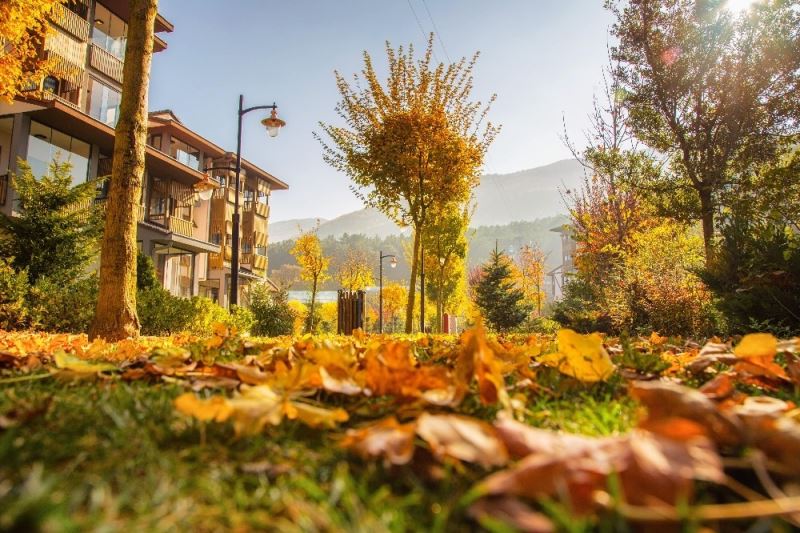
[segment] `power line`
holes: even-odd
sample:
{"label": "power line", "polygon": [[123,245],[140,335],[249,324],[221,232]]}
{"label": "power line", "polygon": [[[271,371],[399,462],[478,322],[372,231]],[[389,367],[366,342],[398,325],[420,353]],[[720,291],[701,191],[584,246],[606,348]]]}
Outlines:
{"label": "power line", "polygon": [[[411,2],[411,0],[407,0],[408,5],[413,15],[422,34],[424,39],[427,40],[429,34],[425,30]],[[433,55],[437,63],[440,62],[434,50]]]}
{"label": "power line", "polygon": [[432,24],[433,29],[436,36],[441,46],[448,61],[448,63],[452,63],[444,43],[441,37],[441,33],[438,28],[427,5],[426,0],[421,0],[424,7]]}

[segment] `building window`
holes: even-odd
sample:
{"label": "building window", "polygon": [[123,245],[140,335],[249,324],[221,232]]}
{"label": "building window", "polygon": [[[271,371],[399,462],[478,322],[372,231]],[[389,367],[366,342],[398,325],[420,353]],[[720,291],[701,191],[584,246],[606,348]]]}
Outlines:
{"label": "building window", "polygon": [[267,257],[267,247],[265,246],[257,246],[256,249],[256,253],[257,255]]}
{"label": "building window", "polygon": [[91,146],[87,143],[32,120],[27,153],[27,160],[34,175],[40,177],[48,174],[50,164],[55,160],[61,162],[70,162],[72,166],[71,172],[73,185],[85,182],[88,177],[88,170],[91,151]]}
{"label": "building window", "polygon": [[127,25],[123,20],[112,13],[103,5],[96,3],[95,18],[92,33],[92,42],[107,51],[121,60],[124,60],[124,56],[127,39]]}
{"label": "building window", "polygon": [[48,76],[43,79],[42,87],[43,91],[48,92],[55,94],[59,94],[59,80],[52,76]]}
{"label": "building window", "polygon": [[148,136],[147,144],[155,148],[160,151],[161,151],[162,138],[161,134],[152,134]]}
{"label": "building window", "polygon": [[173,137],[170,140],[170,155],[180,162],[196,170],[200,170],[200,151],[192,146]]}
{"label": "building window", "polygon": [[89,115],[98,120],[110,126],[115,127],[119,117],[119,109],[121,101],[121,96],[119,92],[92,78],[91,83],[89,107]]}

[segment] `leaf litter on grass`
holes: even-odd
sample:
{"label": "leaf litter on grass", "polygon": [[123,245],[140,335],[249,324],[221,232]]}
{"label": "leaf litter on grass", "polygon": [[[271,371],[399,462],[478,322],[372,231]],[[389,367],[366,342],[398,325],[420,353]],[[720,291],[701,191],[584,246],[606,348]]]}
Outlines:
{"label": "leaf litter on grass", "polygon": [[[420,472],[440,472],[427,466],[436,463],[457,473],[472,470],[479,479],[465,502],[464,513],[485,525],[494,520],[525,530],[545,531],[554,528],[541,504],[547,501],[561,502],[576,516],[598,517],[612,509],[631,521],[680,519],[679,507],[694,503],[701,483],[729,499],[733,476],[756,471],[764,488],[733,494],[753,507],[710,509],[697,503],[695,514],[723,519],[749,513],[753,517],[800,513],[800,498],[790,496],[800,474],[800,414],[792,401],[767,395],[778,393],[788,398],[797,391],[796,340],[780,341],[767,334],[746,335],[736,346],[717,338],[700,348],[689,340],[675,345],[654,332],[649,338],[619,339],[562,330],[554,337],[541,336],[494,338],[478,326],[459,337],[354,335],[252,340],[220,327],[207,340],[183,336],[123,341],[119,344],[91,343],[82,336],[0,332],[0,368],[9,381],[44,370],[54,375],[102,376],[107,380],[166,382],[183,385],[186,391],[173,400],[176,411],[203,424],[231,424],[238,439],[266,432],[288,420],[334,433],[339,446],[366,461],[376,461],[390,469],[427,465]],[[528,401],[576,388],[590,392],[600,386],[630,396],[643,406],[639,426],[625,433],[594,437],[538,428],[522,422]],[[16,417],[24,423],[35,423],[35,417]],[[649,364],[646,357],[658,358],[663,363]],[[763,504],[768,501],[781,502],[778,508]],[[563,375],[553,382],[552,371]],[[641,364],[647,371],[628,367]],[[685,383],[701,384],[696,390]]]}

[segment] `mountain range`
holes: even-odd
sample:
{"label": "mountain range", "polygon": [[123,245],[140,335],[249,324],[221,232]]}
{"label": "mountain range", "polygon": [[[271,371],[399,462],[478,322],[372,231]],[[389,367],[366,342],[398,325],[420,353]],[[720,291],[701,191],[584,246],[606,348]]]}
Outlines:
{"label": "mountain range", "polygon": [[[567,210],[562,197],[563,192],[579,187],[583,178],[583,169],[575,159],[567,159],[543,166],[508,174],[491,174],[482,176],[480,183],[475,192],[477,207],[471,222],[472,227],[505,225],[517,221],[530,221],[565,214]],[[270,222],[270,241],[274,243],[295,238],[303,231],[311,229],[319,222],[318,235],[322,238],[330,236],[339,237],[345,234],[362,234],[381,238],[407,232],[375,209],[365,208],[329,220],[310,218]]]}

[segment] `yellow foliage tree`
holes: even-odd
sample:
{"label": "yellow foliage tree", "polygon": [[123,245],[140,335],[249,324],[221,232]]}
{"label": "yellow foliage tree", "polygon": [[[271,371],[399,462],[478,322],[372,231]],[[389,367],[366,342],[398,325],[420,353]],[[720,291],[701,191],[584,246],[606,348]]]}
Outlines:
{"label": "yellow foliage tree", "polygon": [[541,248],[535,245],[525,245],[522,248],[517,259],[517,267],[514,271],[518,287],[523,291],[525,299],[536,311],[537,315],[541,315],[543,302],[545,298],[544,288],[545,264],[545,255]]}
{"label": "yellow foliage tree", "polygon": [[610,283],[605,289],[605,299],[610,317],[617,328],[630,330],[643,325],[665,334],[675,333],[708,334],[711,328],[709,312],[711,305],[711,296],[705,285],[694,272],[702,268],[705,260],[703,238],[686,225],[667,219],[661,219],[656,225],[633,235],[633,247],[623,258]]}
{"label": "yellow foliage tree", "polygon": [[314,332],[316,296],[320,285],[329,279],[328,270],[330,262],[330,258],[324,255],[316,230],[302,233],[297,239],[291,251],[301,269],[301,279],[310,283],[311,297],[306,323],[306,332]]}
{"label": "yellow foliage tree", "polygon": [[374,283],[372,268],[366,254],[360,251],[354,250],[349,250],[343,262],[339,267],[336,275],[336,279],[344,289],[351,291],[363,290]]}
{"label": "yellow foliage tree", "polygon": [[398,315],[402,310],[406,302],[408,291],[405,287],[397,283],[391,283],[383,287],[383,318],[384,324],[388,326],[388,330],[395,333],[395,324]]}
{"label": "yellow foliage tree", "polygon": [[3,0],[0,4],[0,101],[11,102],[23,88],[33,84],[37,85],[47,73],[48,62],[41,52],[46,37],[50,29],[47,17],[62,0]]}
{"label": "yellow foliage tree", "polygon": [[470,101],[473,82],[472,73],[477,55],[470,61],[462,59],[456,63],[433,65],[433,34],[422,59],[415,57],[413,47],[393,49],[387,42],[388,76],[384,85],[375,69],[370,55],[364,52],[364,69],[352,85],[337,71],[337,86],[342,97],[337,110],[347,126],[320,124],[329,141],[322,141],[325,160],[335,168],[349,175],[353,181],[352,189],[367,205],[378,209],[402,226],[411,226],[414,231],[409,288],[406,306],[406,333],[412,330],[416,282],[418,278],[421,238],[428,220],[427,211],[452,203],[465,203],[478,182],[479,174],[485,152],[499,130],[484,119],[490,106]]}

